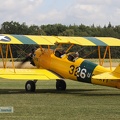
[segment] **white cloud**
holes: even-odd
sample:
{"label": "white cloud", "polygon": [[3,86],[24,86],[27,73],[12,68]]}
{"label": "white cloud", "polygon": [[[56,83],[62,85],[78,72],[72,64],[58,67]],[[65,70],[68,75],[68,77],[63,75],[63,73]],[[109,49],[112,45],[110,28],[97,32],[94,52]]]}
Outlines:
{"label": "white cloud", "polygon": [[19,21],[23,21],[28,18],[30,17],[34,19],[33,15],[36,13],[36,9],[41,6],[41,5],[43,1],[44,0],[31,0],[33,1],[27,0],[18,0],[20,1],[12,0],[5,0],[5,3],[4,1],[2,2],[1,3],[0,11],[0,15],[2,19],[2,21],[0,21],[0,22],[13,20],[13,21],[17,20]]}
{"label": "white cloud", "polygon": [[[83,24],[87,24],[89,25],[95,23],[97,25],[104,25],[109,23],[110,22],[114,24],[119,24],[120,17],[120,13],[115,11],[119,11],[120,5],[120,1],[118,0],[75,0],[73,5],[72,6],[70,10],[69,15],[72,18],[73,15],[75,19],[75,23],[80,23],[80,20]],[[118,15],[119,13],[119,16],[116,18],[119,19],[115,22],[116,17],[114,17]]]}
{"label": "white cloud", "polygon": [[62,0],[58,2],[59,1],[51,0],[4,0],[6,1],[0,0],[1,5],[0,10],[0,15],[1,19],[0,20],[0,24],[4,22],[5,21],[12,21],[10,20],[21,22],[25,22],[28,24],[39,24],[37,25],[44,24],[49,24],[60,23],[69,25],[70,24],[83,24],[90,25],[94,23],[97,25],[104,25],[109,23],[110,22],[113,24],[118,25],[120,20],[120,0],[65,0],[67,1]]}

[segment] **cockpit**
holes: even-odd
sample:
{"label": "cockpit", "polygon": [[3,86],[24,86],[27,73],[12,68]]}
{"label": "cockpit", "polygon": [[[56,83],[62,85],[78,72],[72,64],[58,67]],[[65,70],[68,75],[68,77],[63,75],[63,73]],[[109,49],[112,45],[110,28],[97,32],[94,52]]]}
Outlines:
{"label": "cockpit", "polygon": [[73,62],[79,57],[79,53],[78,52],[74,52],[66,53],[65,50],[61,49],[56,49],[55,52],[55,56],[61,58],[65,55],[66,55],[68,60]]}
{"label": "cockpit", "polygon": [[63,54],[64,56],[65,52],[63,49],[59,48],[60,49],[56,49],[55,52],[55,56],[61,58]]}

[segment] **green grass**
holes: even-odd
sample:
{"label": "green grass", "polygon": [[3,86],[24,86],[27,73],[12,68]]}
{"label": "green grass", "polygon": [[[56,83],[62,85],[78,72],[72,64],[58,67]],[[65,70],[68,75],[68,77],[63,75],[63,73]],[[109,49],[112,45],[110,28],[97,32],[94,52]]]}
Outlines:
{"label": "green grass", "polygon": [[43,81],[37,82],[37,89],[35,93],[26,93],[24,89],[24,87],[25,81],[14,81],[0,80],[0,106],[12,106],[14,109],[14,113],[5,114],[1,113],[0,114],[0,120],[108,120],[106,119],[113,120],[119,120],[120,118],[120,90],[112,88],[101,86],[94,85],[75,82],[71,81],[67,81],[67,90],[64,92],[56,91],[55,88],[55,81]]}

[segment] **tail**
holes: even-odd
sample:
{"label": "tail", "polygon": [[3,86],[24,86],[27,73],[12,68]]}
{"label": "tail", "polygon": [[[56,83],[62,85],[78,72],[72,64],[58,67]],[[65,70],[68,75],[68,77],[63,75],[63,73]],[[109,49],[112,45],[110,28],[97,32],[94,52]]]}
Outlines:
{"label": "tail", "polygon": [[115,69],[114,71],[110,72],[106,72],[96,75],[92,76],[93,83],[96,84],[108,86],[113,87],[115,87],[120,89],[120,65],[118,65]]}
{"label": "tail", "polygon": [[119,64],[112,73],[114,74],[115,73],[120,75],[120,64]]}
{"label": "tail", "polygon": [[106,72],[96,75],[95,75],[91,78],[96,79],[106,79],[110,80],[108,79],[113,80],[120,80],[120,63],[115,69],[114,71],[110,72]]}

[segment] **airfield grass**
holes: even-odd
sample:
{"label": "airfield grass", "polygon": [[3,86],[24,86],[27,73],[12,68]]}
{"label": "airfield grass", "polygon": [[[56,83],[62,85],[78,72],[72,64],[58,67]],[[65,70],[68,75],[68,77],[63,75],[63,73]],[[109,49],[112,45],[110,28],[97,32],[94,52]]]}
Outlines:
{"label": "airfield grass", "polygon": [[15,109],[13,113],[0,113],[0,120],[109,120],[119,120],[120,118],[120,90],[113,88],[82,83],[74,82],[75,81],[66,80],[67,84],[67,90],[62,92],[58,91],[55,90],[55,81],[38,81],[37,84],[37,88],[35,93],[26,93],[24,89],[24,87],[25,81],[16,81],[0,80],[0,107],[6,107],[11,106]]}
{"label": "airfield grass", "polygon": [[[55,87],[56,81],[39,81],[37,82],[36,91],[35,93],[28,93],[24,90],[24,86],[26,81],[12,81],[1,79],[0,80],[0,107],[9,107],[9,106],[13,107],[14,111],[13,113],[0,113],[0,120],[109,120],[119,120],[120,118],[120,90],[118,89],[103,86],[99,86],[95,85],[76,82],[68,80],[66,80],[67,86],[67,90],[65,91],[56,91]],[[25,68],[29,66],[27,65],[26,64]],[[116,66],[116,63],[114,63],[114,66]],[[8,66],[9,68],[9,63]]]}

